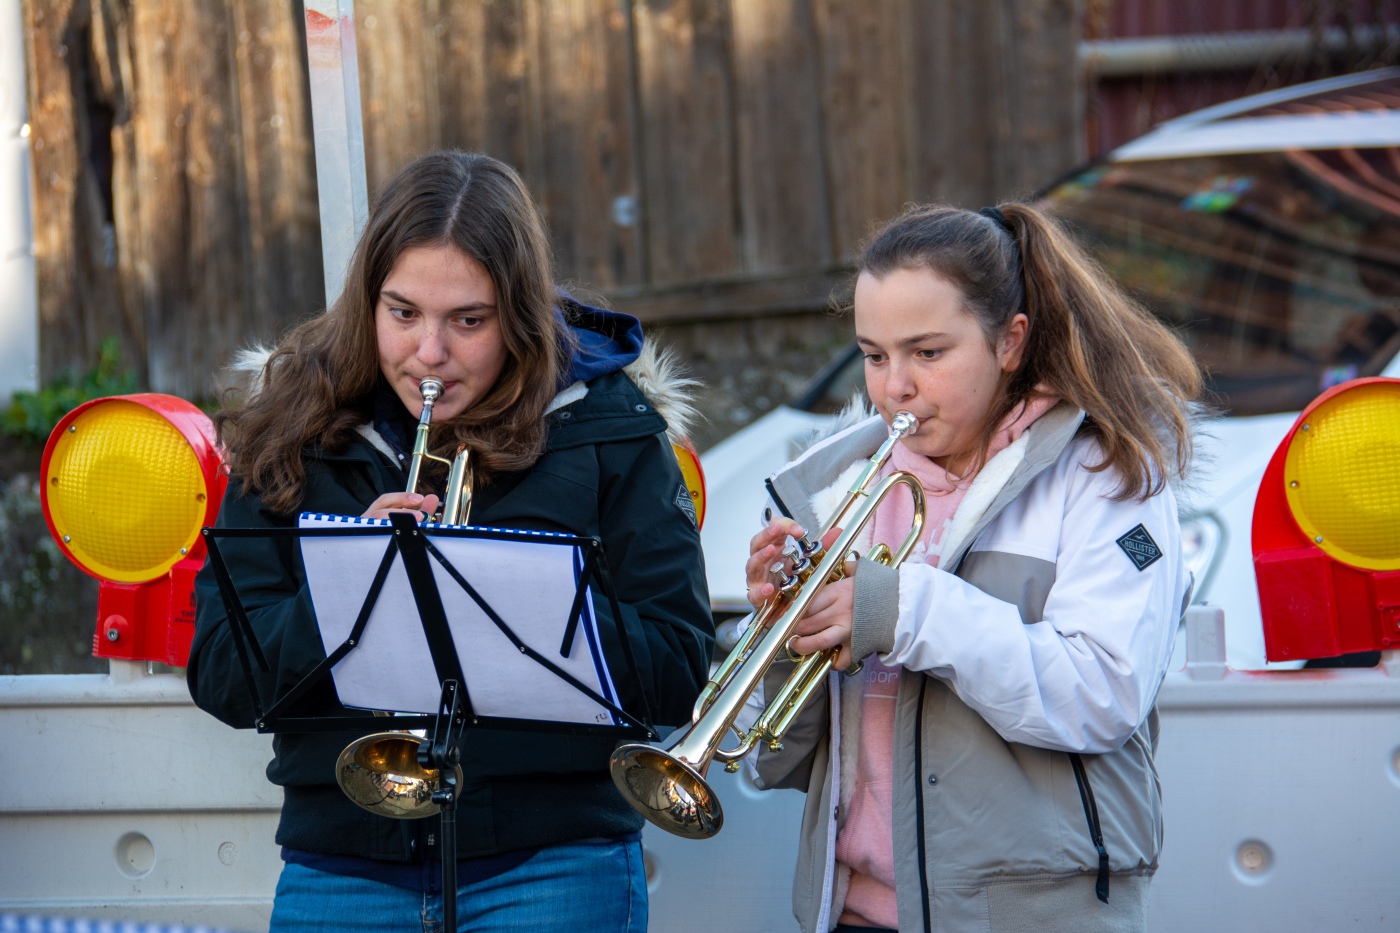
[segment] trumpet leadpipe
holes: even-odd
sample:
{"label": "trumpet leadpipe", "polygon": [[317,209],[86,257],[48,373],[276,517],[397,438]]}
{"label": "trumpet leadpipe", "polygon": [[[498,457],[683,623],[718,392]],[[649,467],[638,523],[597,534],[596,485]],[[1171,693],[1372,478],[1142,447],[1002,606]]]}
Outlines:
{"label": "trumpet leadpipe", "polygon": [[416,492],[424,457],[431,458],[427,451],[430,423],[433,407],[444,391],[445,385],[441,379],[433,376],[427,376],[420,381],[419,386],[423,404],[416,430],[406,486],[407,493]]}

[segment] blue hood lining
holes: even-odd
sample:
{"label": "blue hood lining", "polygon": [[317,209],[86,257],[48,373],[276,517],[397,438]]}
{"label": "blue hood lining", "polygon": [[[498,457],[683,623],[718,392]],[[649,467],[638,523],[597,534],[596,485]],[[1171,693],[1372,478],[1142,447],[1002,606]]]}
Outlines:
{"label": "blue hood lining", "polygon": [[585,305],[561,290],[559,305],[556,310],[573,335],[574,345],[568,369],[560,385],[560,389],[579,381],[586,382],[621,370],[639,357],[644,339],[640,321],[631,314]]}

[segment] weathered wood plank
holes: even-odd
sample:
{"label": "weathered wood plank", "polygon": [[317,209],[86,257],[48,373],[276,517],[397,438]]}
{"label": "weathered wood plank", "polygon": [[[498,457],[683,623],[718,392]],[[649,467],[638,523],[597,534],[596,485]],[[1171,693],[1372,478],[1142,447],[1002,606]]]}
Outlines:
{"label": "weathered wood plank", "polygon": [[912,198],[917,201],[943,201],[972,208],[987,203],[992,190],[989,123],[995,118],[997,95],[982,79],[983,68],[972,60],[985,45],[984,28],[987,7],[978,0],[948,0],[942,3],[916,4],[911,8],[906,49],[906,126],[910,137]]}
{"label": "weathered wood plank", "polygon": [[77,299],[78,286],[73,225],[80,175],[74,92],[68,61],[70,50],[66,40],[74,13],[72,2],[56,4],[29,0],[24,6],[31,133],[30,144],[33,179],[33,235],[39,308],[40,382],[87,356],[89,337]]}
{"label": "weathered wood plank", "polygon": [[[42,384],[63,373],[84,371],[96,361],[98,347],[105,336],[118,336],[126,365],[142,368],[144,337],[140,323],[124,314],[117,287],[111,211],[110,148],[99,134],[106,134],[112,114],[118,109],[106,41],[95,40],[92,2],[88,0],[55,3],[31,1],[24,4],[33,186],[33,230],[39,310],[39,379]],[[94,56],[94,45],[101,46],[102,56]]]}
{"label": "weathered wood plank", "polygon": [[539,86],[539,135],[543,142],[539,170],[530,165],[529,180],[549,224],[561,276],[600,288],[641,282],[642,246],[638,230],[636,203],[638,191],[634,158],[633,91],[627,0],[532,0],[530,21],[535,24]]}
{"label": "weathered wood plank", "polygon": [[134,217],[119,227],[123,265],[139,273],[146,327],[150,388],[193,398],[208,396],[211,375],[224,360],[228,336],[246,307],[247,217],[241,190],[241,165],[231,29],[224,5],[211,1],[154,0],[131,7],[132,119],[135,158],[134,175],[140,198],[132,205]]}
{"label": "weathered wood plank", "polygon": [[245,197],[248,220],[247,307],[242,315],[229,315],[225,351],[253,341],[270,342],[297,319],[325,305],[304,35],[292,2],[267,3],[260,0],[239,0],[230,7],[235,46],[236,82]]}
{"label": "weathered wood plank", "polygon": [[909,11],[906,123],[911,129],[911,178],[916,200],[941,200],[970,208],[1026,195],[1079,161],[1083,90],[1074,55],[1080,23],[1078,0],[1019,0],[1006,4],[986,4],[971,0],[949,0],[941,4],[915,4]]}
{"label": "weathered wood plank", "polygon": [[136,219],[136,205],[141,197],[136,170],[136,139],[132,113],[133,84],[132,45],[129,7],[118,0],[98,0],[91,5],[94,21],[92,46],[106,108],[111,117],[111,125],[106,137],[112,154],[110,175],[107,180],[111,196],[111,231],[110,244],[113,262],[110,296],[117,304],[124,326],[123,331],[130,336],[131,355],[126,355],[127,343],[123,342],[123,363],[135,369],[145,381],[148,376],[147,322],[140,276],[133,267],[135,251],[129,246],[140,238]]}
{"label": "weathered wood plank", "polygon": [[531,85],[534,75],[523,0],[455,0],[444,4],[444,28],[439,55],[440,68],[442,139],[444,145],[490,154],[525,172],[528,162]]}
{"label": "weathered wood plank", "polygon": [[734,274],[742,268],[737,238],[738,212],[734,156],[732,73],[728,4],[722,0],[647,0],[633,6],[640,121],[643,226],[647,237],[650,281],[658,284]]}
{"label": "weathered wood plank", "polygon": [[823,145],[818,71],[811,51],[817,46],[812,10],[808,0],[771,0],[761,3],[732,3],[738,174],[746,269],[755,272],[823,265],[831,260],[827,173]]}
{"label": "weathered wood plank", "polygon": [[416,157],[442,145],[437,114],[437,40],[433,33],[438,6],[434,1],[401,3],[391,0],[358,0],[355,6],[356,37],[361,87],[366,170],[371,197],[395,171]]}
{"label": "weathered wood plank", "polygon": [[833,255],[852,258],[873,224],[896,213],[909,196],[901,87],[904,64],[900,40],[904,29],[905,3],[870,4],[859,0],[815,0],[816,23],[821,42],[821,86],[830,192],[832,247]]}
{"label": "weathered wood plank", "polygon": [[1083,23],[1083,0],[1016,0],[1012,5],[1016,59],[1022,67],[1007,74],[1007,88],[1014,88],[1016,101],[1017,157],[1013,165],[1007,166],[1002,197],[1024,197],[1083,160],[1084,146],[1085,79],[1078,64],[1077,50]]}

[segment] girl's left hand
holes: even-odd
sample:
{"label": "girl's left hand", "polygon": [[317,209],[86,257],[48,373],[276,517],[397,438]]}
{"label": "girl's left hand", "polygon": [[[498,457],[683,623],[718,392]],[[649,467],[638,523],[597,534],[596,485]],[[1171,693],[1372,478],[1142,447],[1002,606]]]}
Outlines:
{"label": "girl's left hand", "polygon": [[439,504],[439,497],[433,493],[425,496],[414,493],[397,492],[380,495],[361,516],[368,518],[388,518],[391,512],[402,511],[412,512],[420,523],[425,521],[434,514]]}
{"label": "girl's left hand", "polygon": [[826,585],[812,602],[807,613],[795,626],[797,636],[789,643],[794,654],[805,655],[839,646],[841,650],[836,659],[834,669],[840,671],[848,669],[854,661],[851,650],[854,580],[848,577]]}

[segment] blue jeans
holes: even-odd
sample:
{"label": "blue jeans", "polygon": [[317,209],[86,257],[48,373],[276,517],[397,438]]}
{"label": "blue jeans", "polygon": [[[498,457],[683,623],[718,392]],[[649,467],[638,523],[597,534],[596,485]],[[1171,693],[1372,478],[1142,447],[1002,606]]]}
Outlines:
{"label": "blue jeans", "polygon": [[[575,933],[579,931],[641,933],[647,928],[648,898],[640,843],[597,838],[545,848],[517,867],[484,881],[459,886],[457,904],[459,933],[493,933],[511,931],[526,933]],[[279,877],[269,933],[320,933],[324,931],[369,931],[376,933],[443,933],[442,895],[424,894],[375,881],[326,873],[288,862]]]}

